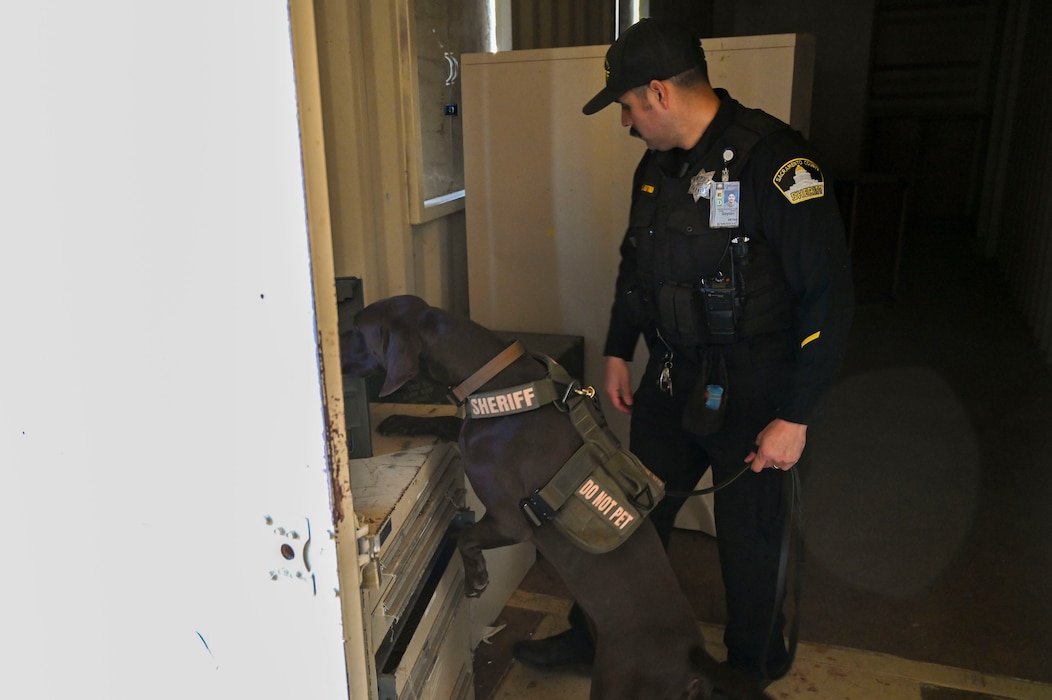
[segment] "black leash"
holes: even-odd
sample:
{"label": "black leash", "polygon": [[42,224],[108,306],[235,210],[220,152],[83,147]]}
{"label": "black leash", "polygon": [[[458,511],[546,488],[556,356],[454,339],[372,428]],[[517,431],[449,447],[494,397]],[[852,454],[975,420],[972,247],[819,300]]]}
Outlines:
{"label": "black leash", "polygon": [[[802,571],[805,561],[802,539],[800,488],[798,468],[787,470],[787,481],[783,481],[782,488],[785,522],[783,529],[773,610],[764,651],[761,660],[761,667],[767,679],[772,681],[782,678],[788,673],[794,662],[798,646]],[[793,588],[793,615],[790,624],[787,657],[782,666],[773,674],[767,673],[767,658],[770,640],[775,634],[776,623],[783,606],[788,576],[789,554],[795,542],[796,564]],[[709,494],[725,488],[748,471],[751,465],[747,463],[742,469],[723,481],[708,488],[691,491],[666,491],[666,497],[684,498]]]}
{"label": "black leash", "polygon": [[[802,573],[805,562],[802,533],[799,471],[793,468],[788,483],[783,482],[782,490],[786,521],[783,531],[773,611],[761,665],[764,675],[771,681],[780,679],[788,673],[794,662],[798,646]],[[786,660],[775,673],[769,674],[767,668],[767,657],[771,639],[775,634],[776,621],[783,605],[788,577],[789,553],[795,541],[796,554],[793,599],[793,616],[790,625]]]}
{"label": "black leash", "polygon": [[751,465],[747,462],[741,470],[731,476],[724,481],[704,489],[689,491],[678,491],[666,490],[665,497],[683,498],[706,495],[725,488],[741,476],[750,469]]}

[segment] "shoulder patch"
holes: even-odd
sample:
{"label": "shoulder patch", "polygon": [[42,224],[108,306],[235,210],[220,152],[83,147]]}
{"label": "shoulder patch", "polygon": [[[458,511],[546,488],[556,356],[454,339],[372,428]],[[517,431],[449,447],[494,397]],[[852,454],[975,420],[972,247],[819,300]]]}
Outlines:
{"label": "shoulder patch", "polygon": [[773,179],[773,183],[787,199],[790,203],[794,204],[815,198],[824,197],[824,177],[818,165],[806,158],[796,158],[787,162],[778,169]]}
{"label": "shoulder patch", "polygon": [[656,187],[651,184],[645,183],[640,186],[640,191],[646,194],[652,195],[656,193]]}

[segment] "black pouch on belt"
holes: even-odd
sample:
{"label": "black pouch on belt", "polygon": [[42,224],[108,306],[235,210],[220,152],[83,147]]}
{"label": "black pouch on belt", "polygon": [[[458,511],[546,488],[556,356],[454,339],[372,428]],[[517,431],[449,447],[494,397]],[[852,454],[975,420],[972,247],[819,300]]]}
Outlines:
{"label": "black pouch on belt", "polygon": [[702,367],[699,376],[685,407],[682,417],[682,427],[689,432],[699,435],[709,435],[719,431],[723,427],[729,396],[728,375],[724,358],[720,350],[708,349],[702,359]]}

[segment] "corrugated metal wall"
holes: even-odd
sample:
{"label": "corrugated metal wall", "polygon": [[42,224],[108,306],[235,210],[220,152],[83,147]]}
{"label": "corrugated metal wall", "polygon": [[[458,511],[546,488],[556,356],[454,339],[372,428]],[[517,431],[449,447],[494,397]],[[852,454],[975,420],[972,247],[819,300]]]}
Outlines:
{"label": "corrugated metal wall", "polygon": [[869,81],[868,170],[905,176],[914,195],[911,199],[911,217],[966,231],[973,228],[984,191],[988,140],[997,95],[996,69],[1000,55],[1006,10],[1004,0],[879,0],[876,10]]}
{"label": "corrugated metal wall", "polygon": [[637,17],[674,17],[689,26],[702,37],[712,36],[714,0],[511,0],[513,49],[533,49],[577,46],[608,45],[615,39],[617,25],[624,29]]}
{"label": "corrugated metal wall", "polygon": [[512,40],[514,49],[537,49],[610,44],[615,38],[615,3],[611,0],[512,0]]}
{"label": "corrugated metal wall", "polygon": [[1042,0],[1021,3],[1021,13],[1017,26],[1024,27],[1014,58],[1016,74],[1013,100],[1006,121],[1007,138],[1003,140],[1007,148],[999,184],[1001,189],[999,203],[994,213],[994,254],[1041,349],[1052,364],[1052,91],[1049,86],[1052,75],[1052,42],[1048,41],[1047,31],[1052,25],[1052,5]]}

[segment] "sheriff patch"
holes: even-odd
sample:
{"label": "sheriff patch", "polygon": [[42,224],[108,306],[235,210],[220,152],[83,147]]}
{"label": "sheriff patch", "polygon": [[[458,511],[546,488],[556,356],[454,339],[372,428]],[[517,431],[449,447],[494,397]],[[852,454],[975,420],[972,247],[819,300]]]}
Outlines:
{"label": "sheriff patch", "polygon": [[824,197],[824,177],[819,167],[810,160],[803,158],[797,158],[787,162],[779,168],[773,179],[773,182],[792,205],[811,199]]}
{"label": "sheriff patch", "polygon": [[491,416],[512,414],[531,410],[539,406],[538,398],[532,384],[521,388],[503,393],[497,392],[472,396],[468,403],[468,409],[472,416]]}
{"label": "sheriff patch", "polygon": [[598,483],[591,478],[587,478],[579,487],[576,494],[597,516],[618,530],[624,530],[635,518],[635,514],[622,506],[615,497],[611,495]]}

